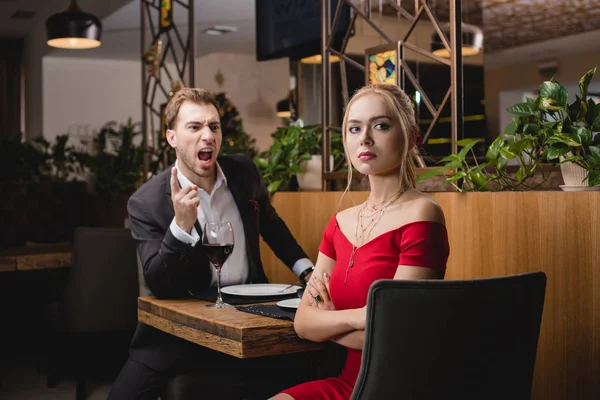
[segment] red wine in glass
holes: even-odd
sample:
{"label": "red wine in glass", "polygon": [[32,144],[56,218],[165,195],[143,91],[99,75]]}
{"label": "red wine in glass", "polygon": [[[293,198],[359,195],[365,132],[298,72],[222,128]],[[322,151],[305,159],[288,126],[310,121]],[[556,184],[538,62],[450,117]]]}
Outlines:
{"label": "red wine in glass", "polygon": [[204,249],[207,256],[215,268],[220,269],[231,254],[233,250],[233,244],[215,243],[215,244],[212,243],[208,244],[204,244]]}
{"label": "red wine in glass", "polygon": [[223,302],[220,287],[220,282],[221,270],[225,262],[233,251],[234,245],[234,234],[231,222],[207,222],[202,233],[202,242],[204,251],[207,257],[211,262],[217,273],[217,298],[215,303],[206,306],[210,308],[227,308],[232,306]]}

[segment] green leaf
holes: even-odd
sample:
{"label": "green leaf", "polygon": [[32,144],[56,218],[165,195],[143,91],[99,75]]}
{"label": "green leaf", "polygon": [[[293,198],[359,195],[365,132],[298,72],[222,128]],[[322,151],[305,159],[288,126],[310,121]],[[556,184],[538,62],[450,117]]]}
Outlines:
{"label": "green leaf", "polygon": [[589,130],[582,126],[571,126],[570,130],[571,130],[572,135],[571,136],[575,141],[583,145],[585,145],[590,144],[592,140],[591,137],[591,133]]}
{"label": "green leaf", "polygon": [[521,104],[516,104],[506,109],[506,111],[514,115],[519,116],[532,116],[536,115],[536,113],[533,109],[533,105],[532,104],[524,103],[519,103]]}
{"label": "green leaf", "polygon": [[516,155],[521,153],[527,150],[532,150],[534,146],[533,147],[533,142],[530,137],[525,137],[521,139],[516,141],[512,144],[509,147],[510,152],[515,154]]}
{"label": "green leaf", "polygon": [[584,159],[580,156],[571,156],[563,159],[560,163],[561,164],[563,164],[569,162],[576,162],[581,161]]}
{"label": "green leaf", "polygon": [[568,104],[567,105],[568,98],[568,94],[565,88],[561,85],[555,82],[547,81],[542,83],[540,87],[540,97],[542,97],[542,103],[548,108],[548,104],[544,104],[544,100],[547,99],[553,100],[552,101],[551,105],[558,108],[563,110],[567,110]]}
{"label": "green leaf", "polygon": [[538,134],[540,130],[540,126],[537,124],[530,123],[526,123],[523,127],[523,133],[531,134],[532,135],[536,135]]}
{"label": "green leaf", "polygon": [[596,71],[596,67],[594,67],[594,68],[590,70],[581,78],[579,82],[579,87],[582,101],[586,101],[589,85]]}
{"label": "green leaf", "polygon": [[[576,121],[580,119],[580,114],[582,114],[582,104],[580,97],[576,94],[576,99],[573,103],[568,106],[568,113],[569,117],[572,121]],[[584,112],[583,112],[584,115],[586,113]]]}
{"label": "green leaf", "polygon": [[549,147],[545,154],[548,161],[557,159],[570,151],[570,147],[559,144],[555,146],[557,147]]}
{"label": "green leaf", "polygon": [[444,182],[445,184],[449,184],[457,181],[466,177],[467,175],[466,173],[461,171],[447,178]]}
{"label": "green leaf", "polygon": [[497,159],[499,155],[500,151],[501,146],[502,147],[504,142],[502,137],[498,136],[492,143],[488,148],[487,152],[486,153],[486,160],[488,161],[492,161]]}
{"label": "green leaf", "polygon": [[508,146],[504,146],[500,149],[500,153],[504,158],[509,159],[513,159],[517,157],[517,156],[518,155],[513,152],[511,152]]}
{"label": "green leaf", "polygon": [[487,180],[481,171],[481,168],[477,168],[472,170],[468,173],[469,178],[475,185],[479,190],[487,190]]}
{"label": "green leaf", "polygon": [[588,157],[591,164],[600,166],[600,146],[589,146],[588,149]]}
{"label": "green leaf", "polygon": [[255,166],[256,164],[258,168],[267,168],[268,166],[268,162],[265,158],[257,157],[254,160]]}
{"label": "green leaf", "polygon": [[269,193],[273,193],[277,191],[279,188],[282,182],[282,180],[276,180],[278,181],[274,181],[268,185],[267,189]]}
{"label": "green leaf", "polygon": [[440,168],[429,170],[421,174],[417,177],[417,182],[420,182],[438,175],[440,175],[451,169],[453,169],[461,167],[461,162],[457,161],[452,161],[447,164],[441,168]]}
{"label": "green leaf", "polygon": [[481,140],[477,139],[465,138],[458,141],[457,142],[457,146],[462,147],[469,146],[469,145],[478,143]]}
{"label": "green leaf", "polygon": [[462,162],[463,161],[465,160],[466,156],[471,149],[480,141],[476,140],[467,138],[468,139],[463,139],[457,142],[458,147],[459,146],[463,146],[458,155],[458,160]]}
{"label": "green leaf", "polygon": [[435,176],[443,174],[446,171],[442,168],[438,168],[438,169],[429,170],[425,172],[418,175],[416,179],[417,182],[421,182],[425,180],[429,179]]}
{"label": "green leaf", "polygon": [[494,165],[497,170],[502,170],[504,167],[504,159],[501,157],[499,157],[496,161],[495,165]]}
{"label": "green leaf", "polygon": [[451,162],[454,161],[458,161],[458,155],[456,154],[451,154],[445,157],[437,163]]}
{"label": "green leaf", "polygon": [[513,135],[516,133],[519,126],[521,122],[519,116],[516,116],[511,119],[511,121],[506,127],[504,131],[504,134],[509,135]]}
{"label": "green leaf", "polygon": [[540,109],[547,111],[550,115],[550,116],[554,117],[554,112],[557,111],[566,110],[565,108],[558,103],[554,99],[548,98],[542,98],[541,104],[540,105]]}
{"label": "green leaf", "polygon": [[600,103],[594,106],[594,119],[590,125],[591,125],[591,129],[596,132],[600,130]]}
{"label": "green leaf", "polygon": [[532,106],[533,111],[537,113],[538,112],[540,108],[541,100],[542,100],[540,96],[538,96],[535,100],[535,101]]}
{"label": "green leaf", "polygon": [[524,166],[522,166],[518,169],[517,174],[517,178],[519,182],[523,182],[524,179],[526,175],[526,171]]}
{"label": "green leaf", "polygon": [[588,175],[589,182],[589,186],[593,186],[600,185],[600,171],[596,170],[591,170],[593,171],[589,171],[589,177]]}
{"label": "green leaf", "polygon": [[552,136],[547,139],[547,144],[550,145],[558,143],[563,143],[569,146],[577,147],[582,145],[576,141],[566,134],[557,134]]}

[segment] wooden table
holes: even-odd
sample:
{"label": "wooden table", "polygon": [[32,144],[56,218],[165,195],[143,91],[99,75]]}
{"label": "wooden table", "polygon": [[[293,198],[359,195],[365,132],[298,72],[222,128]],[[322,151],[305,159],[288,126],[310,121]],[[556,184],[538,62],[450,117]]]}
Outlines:
{"label": "wooden table", "polygon": [[0,249],[0,272],[4,272],[25,271],[47,269],[66,268],[72,266],[72,245],[68,244],[62,244],[58,245],[43,245],[26,247]]}
{"label": "wooden table", "polygon": [[239,311],[235,308],[219,309],[211,309],[204,306],[210,302],[193,299],[161,300],[154,297],[139,297],[138,302],[138,321],[202,346],[243,359],[297,353],[323,349],[321,344],[300,339],[296,334],[291,321],[271,318]]}

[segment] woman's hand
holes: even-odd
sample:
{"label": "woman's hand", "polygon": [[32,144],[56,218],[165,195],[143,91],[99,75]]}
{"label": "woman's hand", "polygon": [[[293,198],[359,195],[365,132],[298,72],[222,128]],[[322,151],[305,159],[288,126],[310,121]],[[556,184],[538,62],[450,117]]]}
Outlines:
{"label": "woman's hand", "polygon": [[310,306],[326,310],[335,310],[335,307],[331,299],[329,292],[329,284],[330,276],[325,272],[321,281],[315,274],[312,275],[306,287],[304,294],[305,296],[309,296],[309,302]]}

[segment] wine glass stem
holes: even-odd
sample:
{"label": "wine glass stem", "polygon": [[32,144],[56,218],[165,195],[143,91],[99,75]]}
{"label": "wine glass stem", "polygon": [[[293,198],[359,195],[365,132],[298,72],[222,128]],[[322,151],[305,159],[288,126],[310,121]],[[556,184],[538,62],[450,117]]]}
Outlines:
{"label": "wine glass stem", "polygon": [[216,303],[219,304],[223,303],[222,297],[221,294],[220,283],[221,267],[217,268],[217,296]]}

